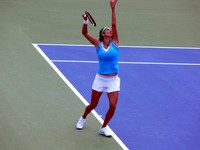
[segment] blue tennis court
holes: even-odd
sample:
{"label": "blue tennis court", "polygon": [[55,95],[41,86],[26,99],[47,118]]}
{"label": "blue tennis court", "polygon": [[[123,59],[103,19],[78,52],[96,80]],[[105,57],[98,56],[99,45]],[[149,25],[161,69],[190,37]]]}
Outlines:
{"label": "blue tennis court", "polygon": [[[120,46],[120,58],[119,63],[120,71],[119,76],[121,79],[121,88],[119,100],[115,115],[109,125],[112,130],[120,140],[122,145],[124,144],[127,149],[142,150],[200,150],[200,145],[199,141],[200,137],[200,91],[200,48],[151,47],[129,46]],[[82,96],[86,101],[90,101],[91,90],[92,82],[93,82],[98,64],[95,48],[89,45],[71,45],[37,44],[33,44],[46,60],[54,65],[54,69],[57,68],[61,73]],[[104,93],[96,110],[98,116],[103,118],[108,108],[108,101],[106,95]]]}

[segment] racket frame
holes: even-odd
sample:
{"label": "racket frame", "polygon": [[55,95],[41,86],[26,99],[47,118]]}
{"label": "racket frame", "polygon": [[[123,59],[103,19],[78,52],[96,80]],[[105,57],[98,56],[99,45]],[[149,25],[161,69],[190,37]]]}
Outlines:
{"label": "racket frame", "polygon": [[85,11],[85,13],[87,17],[91,24],[95,27],[96,25],[96,23],[94,19],[90,13],[88,12],[90,11]]}

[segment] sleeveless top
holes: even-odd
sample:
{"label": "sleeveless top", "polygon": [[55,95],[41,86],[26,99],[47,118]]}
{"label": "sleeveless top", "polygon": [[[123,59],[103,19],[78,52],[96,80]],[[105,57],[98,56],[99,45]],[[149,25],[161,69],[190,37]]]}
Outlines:
{"label": "sleeveless top", "polygon": [[97,49],[97,53],[99,64],[98,70],[97,73],[100,74],[110,74],[117,73],[118,75],[119,71],[118,64],[119,53],[119,49],[111,40],[110,45],[106,50],[103,46],[103,42],[100,42],[100,43]]}

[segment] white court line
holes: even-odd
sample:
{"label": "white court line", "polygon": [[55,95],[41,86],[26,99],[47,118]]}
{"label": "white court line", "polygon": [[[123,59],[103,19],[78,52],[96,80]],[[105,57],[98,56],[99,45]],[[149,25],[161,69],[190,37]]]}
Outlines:
{"label": "white court line", "polygon": [[[55,71],[60,77],[70,88],[79,98],[87,107],[88,103],[86,100],[78,91],[70,82],[60,71],[53,63],[40,48],[37,44],[32,44],[36,49],[49,64]],[[108,128],[112,134],[113,137],[122,148],[124,150],[128,150],[128,148],[126,146],[119,138],[112,130],[108,125]],[[92,113],[97,119],[101,124],[103,124],[103,120],[98,113],[94,110],[93,109]]]}
{"label": "white court line", "polygon": [[[93,47],[93,45],[86,45],[68,44],[54,44],[36,43],[38,44],[34,43],[32,44],[36,49],[43,57],[55,71],[61,78],[71,89],[79,98],[87,107],[88,103],[85,99],[76,89],[69,81],[60,71],[54,64],[53,62],[58,62],[56,63],[63,62],[69,62],[88,63],[99,63],[96,61],[85,61],[67,60],[50,60],[46,55],[39,47],[38,45],[42,45],[59,46],[70,46],[89,47]],[[118,62],[121,64],[128,64],[147,65],[175,65],[196,66],[200,66],[200,64],[198,63],[176,63],[150,62]],[[200,50],[200,48],[196,47],[167,47],[149,46],[121,46],[119,47],[142,48],[149,48],[168,49],[187,49],[185,50],[189,49]],[[126,146],[119,138],[111,129],[109,126],[109,129],[112,133],[113,137],[119,144],[124,150],[128,150],[128,148]],[[92,112],[93,114],[102,125],[103,122],[102,118],[98,115],[96,111],[93,110]]]}
{"label": "white court line", "polygon": [[[161,49],[187,49],[185,50],[189,49],[200,50],[200,47],[174,47],[170,46],[172,47],[168,47],[162,46],[164,47],[160,46],[134,46],[122,45],[118,47],[123,47],[127,48],[125,47],[136,48],[154,48],[158,49],[156,48]],[[45,45],[49,46],[47,45],[52,46],[70,46],[85,47],[95,47],[92,45],[85,45],[71,44],[54,44],[40,43],[35,43],[33,44],[41,45]]]}
{"label": "white court line", "polygon": [[[200,66],[200,63],[171,63],[165,62],[167,63],[161,62],[117,62],[120,64],[127,64],[142,65],[168,65],[183,66]],[[86,61],[70,60],[51,60],[52,62],[57,63],[98,63],[98,61]]]}

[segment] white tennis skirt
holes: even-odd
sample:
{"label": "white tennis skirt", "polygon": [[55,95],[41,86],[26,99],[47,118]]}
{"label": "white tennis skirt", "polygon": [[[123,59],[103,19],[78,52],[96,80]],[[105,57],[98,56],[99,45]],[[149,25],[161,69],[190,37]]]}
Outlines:
{"label": "white tennis skirt", "polygon": [[104,92],[111,93],[109,92],[119,91],[120,89],[120,77],[119,79],[118,75],[114,76],[105,76],[98,74],[97,73],[93,82],[92,89],[97,91],[100,92]]}

